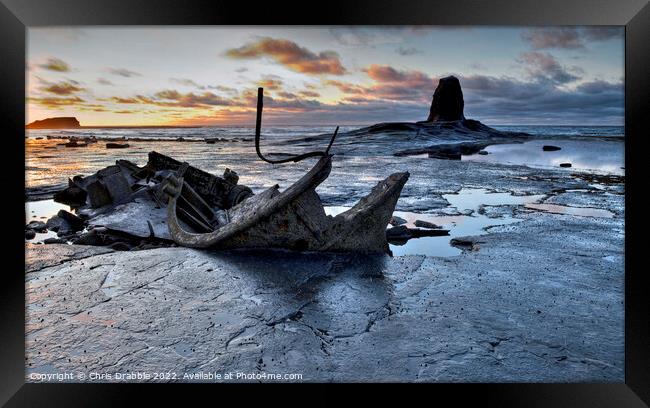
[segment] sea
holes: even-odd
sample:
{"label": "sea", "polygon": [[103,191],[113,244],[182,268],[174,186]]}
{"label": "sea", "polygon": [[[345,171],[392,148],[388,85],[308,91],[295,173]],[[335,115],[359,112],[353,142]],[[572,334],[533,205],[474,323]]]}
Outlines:
{"label": "sea", "polygon": [[[88,128],[57,130],[26,130],[26,187],[35,187],[62,184],[75,175],[89,174],[114,163],[116,159],[126,159],[144,166],[149,151],[155,150],[219,175],[227,167],[237,171],[253,185],[263,185],[265,180],[259,176],[277,167],[260,161],[255,152],[253,127],[194,127],[190,128]],[[609,173],[622,174],[624,165],[624,126],[528,126],[492,126],[498,130],[514,132],[524,132],[534,136],[533,145],[547,143],[564,144],[564,151],[556,154],[536,154],[534,158],[521,156],[521,145],[513,145],[514,152],[508,151],[508,145],[490,146],[492,155],[465,157],[462,160],[499,161],[505,163],[556,168],[559,161],[573,162],[572,170],[584,170]],[[280,158],[284,155],[324,150],[336,126],[275,126],[262,129],[261,150],[270,158]],[[363,139],[346,140],[345,133],[360,126],[346,126],[340,128],[331,153],[357,161],[367,161],[369,167],[379,165],[382,158],[391,156],[397,151],[431,144],[428,140],[377,135]],[[99,142],[84,147],[68,148],[62,145],[70,137],[84,138],[93,137]],[[105,149],[107,140],[130,144],[128,149]],[[206,143],[205,139],[217,139],[211,144]],[[293,165],[298,171],[305,166]],[[531,145],[531,152],[538,153]]]}
{"label": "sea", "polygon": [[[432,222],[450,230],[450,236],[423,238],[409,241],[406,245],[390,245],[394,255],[420,254],[442,256],[456,256],[462,251],[450,245],[450,239],[459,236],[484,234],[487,227],[521,221],[512,217],[492,218],[479,214],[478,204],[535,204],[542,196],[532,195],[514,196],[510,193],[490,191],[471,186],[473,178],[462,172],[482,172],[478,179],[486,180],[495,188],[499,185],[510,191],[508,179],[518,180],[521,166],[564,172],[582,172],[624,175],[624,128],[612,126],[493,126],[502,131],[529,133],[534,136],[523,143],[494,144],[486,148],[487,153],[462,156],[461,162],[488,162],[487,167],[479,163],[456,163],[446,160],[430,159],[427,155],[396,157],[395,152],[452,140],[435,140],[410,135],[377,134],[348,137],[345,133],[358,127],[341,127],[331,150],[334,155],[331,175],[317,189],[327,213],[334,215],[351,207],[382,179],[395,172],[409,171],[410,177],[397,205],[395,214],[407,220],[410,226],[417,219]],[[34,195],[34,191],[54,191],[66,185],[69,179],[77,175],[89,175],[124,158],[141,166],[146,164],[149,151],[158,151],[216,175],[221,175],[228,168],[239,173],[239,183],[250,186],[256,194],[276,184],[285,189],[296,181],[310,169],[316,159],[274,165],[261,161],[255,152],[254,127],[202,127],[198,128],[84,128],[72,130],[27,130],[25,143],[26,149],[25,163],[27,220],[46,220],[64,206]],[[324,150],[331,138],[335,126],[286,126],[264,128],[261,139],[261,150],[266,157],[277,159],[292,154]],[[94,137],[97,141],[82,147],[66,147],[65,143],[73,136],[81,139]],[[108,140],[129,145],[122,149],[106,149]],[[490,167],[495,164],[510,169],[505,174]],[[544,151],[545,144],[560,147],[557,151]],[[520,194],[527,194],[520,179],[517,184]],[[50,237],[46,234],[39,234],[34,242]],[[452,214],[444,214],[447,205],[453,207]],[[570,168],[560,167],[561,163],[572,163]]]}

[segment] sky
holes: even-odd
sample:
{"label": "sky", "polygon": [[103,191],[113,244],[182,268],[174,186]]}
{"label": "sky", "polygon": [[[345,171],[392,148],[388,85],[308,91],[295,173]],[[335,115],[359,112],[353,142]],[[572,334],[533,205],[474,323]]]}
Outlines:
{"label": "sky", "polygon": [[600,26],[584,27],[460,27],[456,26],[254,27],[239,26],[199,27],[82,27],[29,27],[27,38],[27,122],[58,116],[76,116],[83,126],[157,125],[197,126],[254,125],[257,88],[264,87],[264,125],[363,125],[381,122],[426,120],[437,79],[451,74],[459,78],[465,99],[465,116],[490,125],[550,124],[555,125],[624,125],[624,28]]}

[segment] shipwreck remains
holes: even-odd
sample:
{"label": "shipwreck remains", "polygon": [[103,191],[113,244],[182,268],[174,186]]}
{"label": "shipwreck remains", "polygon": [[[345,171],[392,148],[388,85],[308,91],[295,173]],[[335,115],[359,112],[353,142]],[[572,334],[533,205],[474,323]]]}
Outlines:
{"label": "shipwreck remains", "polygon": [[332,155],[328,153],[338,132],[337,128],[325,150],[307,153],[280,160],[271,160],[264,157],[259,146],[263,105],[263,88],[258,89],[256,132],[256,152],[261,159],[270,163],[296,162],[311,157],[321,157],[312,169],[289,188],[280,192],[278,184],[257,195],[249,197],[223,214],[223,223],[212,231],[189,231],[180,221],[179,203],[183,200],[182,194],[188,166],[181,167],[178,172],[168,178],[163,190],[170,195],[168,210],[169,229],[174,241],[184,246],[194,247],[243,248],[277,247],[295,250],[334,251],[389,252],[386,229],[402,189],[408,179],[409,173],[395,173],[375,186],[371,193],[349,210],[335,217],[327,216],[320,198],[314,189],[330,175]]}
{"label": "shipwreck remains", "polygon": [[[338,132],[337,128],[325,150],[307,153],[280,160],[271,160],[264,157],[259,146],[263,103],[263,91],[260,87],[258,95],[256,138],[256,151],[261,160],[271,163],[295,162],[309,158],[320,157],[314,166],[295,183],[282,192],[277,184],[256,195],[249,187],[238,184],[239,175],[227,168],[221,178],[154,151],[149,153],[147,165],[140,167],[128,160],[117,160],[116,164],[103,169],[90,176],[76,176],[70,180],[67,188],[55,194],[54,200],[76,208],[76,215],[65,212],[58,216],[60,235],[78,244],[105,245],[109,243],[116,249],[144,248],[162,241],[189,247],[226,249],[247,248],[279,248],[303,251],[353,251],[373,253],[390,253],[386,230],[402,190],[409,177],[409,172],[394,173],[376,185],[370,193],[349,210],[333,217],[326,215],[323,204],[315,189],[331,174],[332,156],[329,152]],[[405,234],[409,231],[402,231],[397,240],[406,239]],[[444,234],[438,231],[429,234]]]}

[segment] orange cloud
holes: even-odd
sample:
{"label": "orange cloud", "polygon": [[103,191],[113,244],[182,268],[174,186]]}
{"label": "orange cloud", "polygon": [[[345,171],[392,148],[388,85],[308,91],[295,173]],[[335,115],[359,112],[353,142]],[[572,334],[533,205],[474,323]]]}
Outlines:
{"label": "orange cloud", "polygon": [[80,92],[85,90],[84,88],[80,87],[74,83],[66,81],[63,81],[58,83],[43,87],[41,90],[48,93],[52,93],[58,95],[70,95],[74,93]]}
{"label": "orange cloud", "polygon": [[165,90],[155,94],[154,96],[159,99],[163,99],[165,101],[153,101],[152,103],[157,105],[164,106],[189,107],[222,106],[231,106],[235,104],[234,101],[215,94],[211,92],[204,92],[200,94],[195,94],[191,92],[186,94],[182,94],[175,90]]}
{"label": "orange cloud", "polygon": [[265,90],[280,90],[283,83],[281,80],[270,78],[266,78],[257,82],[257,85],[261,87],[265,88]]}
{"label": "orange cloud", "polygon": [[366,92],[366,90],[364,87],[347,82],[338,81],[334,80],[330,80],[325,83],[327,84],[336,87],[342,92],[348,94],[362,94]]}
{"label": "orange cloud", "polygon": [[114,96],[108,99],[108,101],[121,104],[139,104],[137,103],[146,104],[151,104],[155,103],[155,101],[145,96],[139,95],[134,96],[136,97],[131,97],[127,98],[119,97]]}
{"label": "orange cloud", "polygon": [[63,106],[71,106],[78,105],[82,106],[85,102],[84,100],[76,96],[74,97],[31,97],[27,98],[28,101],[47,108],[57,108]]}
{"label": "orange cloud", "polygon": [[430,87],[434,85],[432,78],[426,74],[419,71],[401,71],[387,65],[381,65],[373,64],[364,70],[370,78],[380,83],[400,83],[405,85],[403,86],[411,86],[415,87],[420,86],[425,86]]}
{"label": "orange cloud", "polygon": [[345,94],[344,101],[354,103],[361,103],[379,100],[402,101],[415,102],[428,101],[436,85],[434,79],[425,73],[415,70],[407,71],[399,70],[387,65],[381,65],[373,64],[363,70],[375,83],[369,86],[357,85],[352,83],[330,80],[324,83],[336,87]]}
{"label": "orange cloud", "polygon": [[346,71],[340,61],[338,53],[331,51],[324,51],[316,53],[289,40],[276,39],[265,37],[255,42],[247,44],[241,47],[228,50],[225,54],[231,58],[244,59],[258,58],[266,56],[285,66],[294,71],[309,74],[320,74],[343,75]]}

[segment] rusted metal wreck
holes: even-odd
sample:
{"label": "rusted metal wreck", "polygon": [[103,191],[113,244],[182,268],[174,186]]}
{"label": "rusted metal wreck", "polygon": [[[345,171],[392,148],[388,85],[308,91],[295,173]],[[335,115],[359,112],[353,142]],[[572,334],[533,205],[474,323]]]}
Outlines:
{"label": "rusted metal wreck", "polygon": [[272,163],[296,162],[311,157],[320,157],[316,164],[302,177],[283,192],[275,185],[258,194],[253,194],[250,188],[238,184],[238,174],[228,169],[221,178],[156,152],[150,152],[148,162],[143,168],[123,159],[89,177],[76,177],[70,181],[68,188],[55,196],[55,200],[78,207],[77,214],[86,220],[90,228],[100,227],[146,238],[170,240],[185,247],[226,249],[243,248],[279,248],[304,251],[329,251],[390,252],[385,230],[409,173],[394,173],[376,185],[369,194],[347,211],[333,217],[326,215],[321,199],[315,190],[330,174],[333,156],[328,152],[336,136],[335,132],[326,150],[308,153],[281,160],[269,160],[262,155],[259,144],[263,103],[263,91],[260,87],[258,95],[256,138],[256,151],[262,160]]}

